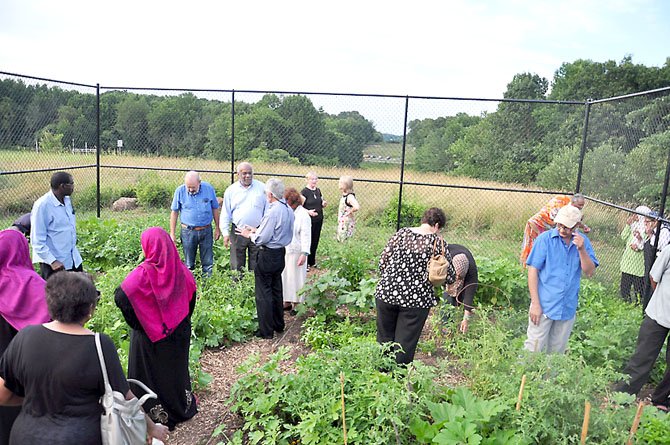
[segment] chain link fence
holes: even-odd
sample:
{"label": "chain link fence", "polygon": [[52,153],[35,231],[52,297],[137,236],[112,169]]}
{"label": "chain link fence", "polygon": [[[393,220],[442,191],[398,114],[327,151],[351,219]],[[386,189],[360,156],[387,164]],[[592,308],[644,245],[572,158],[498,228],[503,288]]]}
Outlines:
{"label": "chain link fence", "polygon": [[[625,247],[619,236],[629,212],[641,203],[661,211],[664,207],[670,117],[668,89],[604,101],[578,102],[502,99],[503,100],[221,90],[165,90],[74,84],[0,72],[0,220],[5,226],[32,206],[33,201],[47,191],[52,171],[71,170],[77,186],[73,200],[80,214],[120,218],[137,216],[137,212],[167,213],[172,194],[187,170],[196,169],[221,194],[234,179],[235,165],[242,160],[252,161],[257,179],[281,176],[287,185],[302,189],[306,172],[315,171],[321,179],[319,185],[330,205],[326,210],[326,220],[334,221],[339,197],[338,178],[346,174],[354,177],[354,190],[362,208],[358,223],[370,227],[385,227],[390,234],[396,227],[414,224],[425,208],[438,205],[448,213],[447,240],[467,245],[477,255],[518,261],[525,222],[555,194],[580,191],[588,196],[585,215],[601,266],[597,276],[605,282],[618,283],[620,253]],[[138,198],[141,209],[126,213],[112,212],[112,203],[121,196]]]}

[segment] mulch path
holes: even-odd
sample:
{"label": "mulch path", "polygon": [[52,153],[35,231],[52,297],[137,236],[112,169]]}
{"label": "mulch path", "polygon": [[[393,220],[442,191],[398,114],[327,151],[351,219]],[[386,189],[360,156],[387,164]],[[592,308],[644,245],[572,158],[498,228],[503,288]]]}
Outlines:
{"label": "mulch path", "polygon": [[[285,315],[286,327],[284,333],[276,335],[273,340],[254,338],[244,343],[235,344],[230,347],[205,350],[201,357],[201,363],[202,369],[213,377],[205,391],[197,393],[199,404],[199,412],[193,419],[178,426],[169,436],[166,445],[214,445],[220,442],[226,443],[233,433],[242,427],[243,421],[239,416],[231,412],[227,402],[233,385],[239,377],[237,369],[251,354],[260,354],[263,359],[276,352],[279,346],[291,346],[291,359],[288,363],[294,363],[297,357],[306,354],[311,350],[300,340],[302,325],[302,319],[295,316],[290,316],[286,311]],[[219,436],[212,438],[212,431],[223,424],[227,425],[225,431]]]}

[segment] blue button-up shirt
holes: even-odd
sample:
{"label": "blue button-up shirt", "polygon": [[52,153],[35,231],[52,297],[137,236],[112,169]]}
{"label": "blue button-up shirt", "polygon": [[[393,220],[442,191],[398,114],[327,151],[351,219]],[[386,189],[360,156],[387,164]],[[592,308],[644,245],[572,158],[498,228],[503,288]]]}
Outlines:
{"label": "blue button-up shirt", "polygon": [[73,207],[69,196],[64,197],[64,203],[60,202],[53,193],[50,191],[34,202],[31,214],[31,230],[32,262],[37,263],[45,263],[50,264],[57,260],[64,264],[65,269],[74,269],[82,263],[82,258],[76,246],[77,239],[76,232],[76,221]]}
{"label": "blue button-up shirt", "polygon": [[[538,291],[540,302],[544,315],[553,320],[569,320],[575,316],[578,303],[578,296],[582,271],[578,248],[572,243],[566,244],[560,236],[556,228],[539,235],[534,243],[526,264],[538,268]],[[599,265],[589,239],[581,232],[580,234],[584,239],[584,248],[596,267]]]}
{"label": "blue button-up shirt", "polygon": [[251,185],[246,188],[238,181],[228,187],[224,194],[224,202],[221,220],[221,227],[227,231],[231,222],[238,227],[242,227],[246,225],[253,227],[258,227],[265,212],[268,204],[265,192],[265,186],[261,181],[253,180]]}
{"label": "blue button-up shirt", "polygon": [[293,236],[294,214],[293,210],[283,201],[276,201],[270,204],[266,213],[263,217],[257,230],[250,238],[257,246],[265,246],[269,248],[279,248],[287,246],[291,243]]}
{"label": "blue button-up shirt", "polygon": [[171,211],[180,212],[180,219],[181,223],[191,226],[205,226],[211,224],[213,217],[213,210],[219,208],[214,187],[205,181],[201,181],[199,191],[191,195],[183,184],[176,189],[172,200]]}

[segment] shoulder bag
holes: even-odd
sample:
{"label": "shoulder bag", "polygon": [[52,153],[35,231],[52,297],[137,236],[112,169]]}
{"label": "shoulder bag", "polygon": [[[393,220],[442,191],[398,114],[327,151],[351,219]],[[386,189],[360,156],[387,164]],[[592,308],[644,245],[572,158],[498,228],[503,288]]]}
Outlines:
{"label": "shoulder bag", "polygon": [[142,409],[142,404],[150,398],[157,398],[156,394],[140,381],[133,379],[126,379],[144,390],[146,394],[139,399],[135,398],[126,401],[125,395],[113,390],[109,382],[107,371],[100,341],[100,334],[96,332],[95,337],[97,351],[104,379],[105,393],[101,398],[101,403],[105,412],[101,415],[101,429],[103,445],[141,445],[146,444],[147,432],[147,427],[145,415]]}
{"label": "shoulder bag", "polygon": [[[431,257],[428,262],[428,278],[432,285],[436,287],[442,286],[445,282],[448,284],[453,284],[456,280],[457,276],[452,259],[449,253],[448,247],[441,236],[436,236],[434,241],[433,252]],[[438,237],[441,241],[442,245],[442,254],[437,254],[437,243]]]}

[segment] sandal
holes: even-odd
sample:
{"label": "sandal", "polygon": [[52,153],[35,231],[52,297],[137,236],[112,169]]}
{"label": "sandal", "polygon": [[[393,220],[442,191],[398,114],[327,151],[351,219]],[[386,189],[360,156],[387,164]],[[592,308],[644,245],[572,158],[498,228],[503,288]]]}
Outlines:
{"label": "sandal", "polygon": [[658,403],[653,403],[653,406],[657,408],[659,410],[666,413],[670,412],[670,408],[667,405]]}

